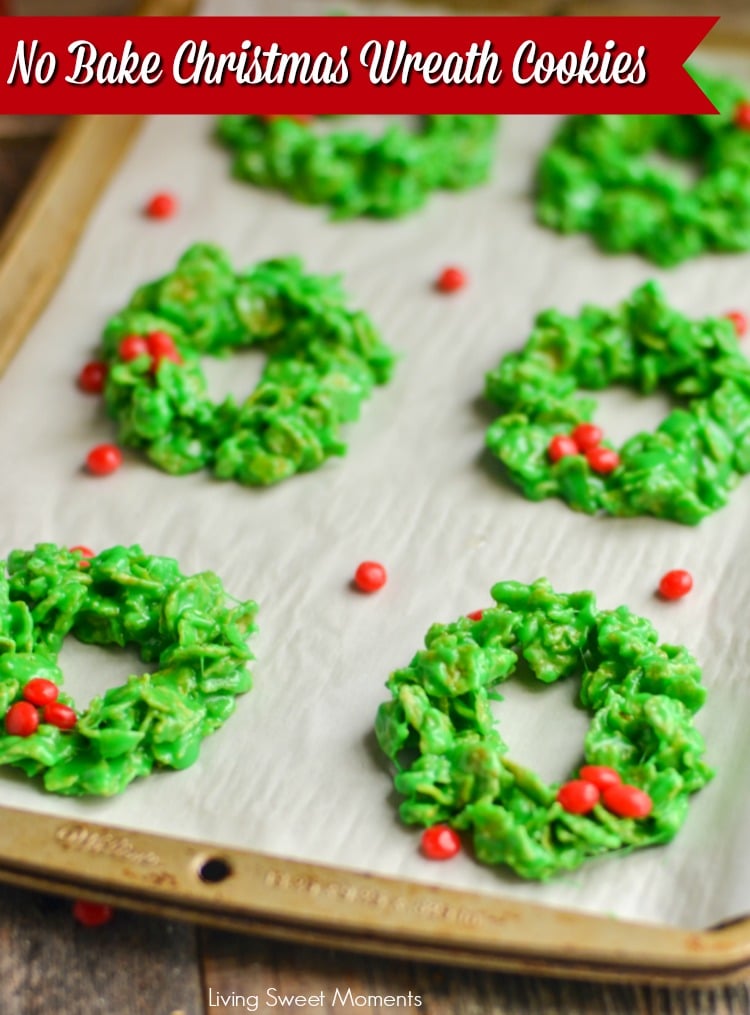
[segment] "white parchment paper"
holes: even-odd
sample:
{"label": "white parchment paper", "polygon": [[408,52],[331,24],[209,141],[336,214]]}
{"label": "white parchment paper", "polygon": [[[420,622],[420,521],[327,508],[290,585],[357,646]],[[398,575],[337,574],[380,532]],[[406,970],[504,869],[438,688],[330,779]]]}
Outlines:
{"label": "white parchment paper", "polygon": [[[700,927],[750,911],[748,764],[748,649],[750,479],[737,488],[730,505],[695,529],[652,519],[618,520],[577,515],[557,500],[532,505],[481,454],[488,416],[480,401],[485,371],[523,342],[536,311],[551,305],[575,313],[585,301],[613,304],[649,277],[660,278],[672,303],[693,316],[750,308],[750,256],[704,257],[664,273],[633,256],[603,257],[585,237],[565,238],[536,226],[529,192],[535,161],[557,123],[552,117],[504,119],[493,183],[463,194],[433,196],[425,210],[400,221],[329,223],[325,209],[309,208],[229,179],[229,155],[212,141],[212,120],[187,117],[150,119],[105,193],[59,289],[0,383],[0,460],[3,466],[3,552],[44,540],[100,547],[137,541],[149,552],[176,556],[185,571],[216,569],[234,594],[260,602],[254,687],[225,728],[205,742],[199,762],[186,772],[154,774],[114,800],[67,800],[45,794],[18,773],[0,772],[0,804],[406,878],[641,920]],[[525,884],[461,855],[449,864],[433,865],[419,857],[417,831],[399,824],[388,771],[373,741],[372,722],[390,670],[409,661],[431,622],[450,619],[488,603],[490,585],[503,578],[532,581],[543,574],[560,590],[594,588],[603,608],[624,603],[653,620],[666,642],[686,643],[702,662],[710,697],[698,720],[718,777],[693,801],[685,828],[670,846],[594,862],[548,885]],[[172,479],[130,453],[122,470],[106,480],[89,477],[80,469],[88,448],[114,436],[96,400],[78,393],[73,379],[92,354],[105,319],[125,304],[135,286],[170,270],[181,251],[197,239],[222,243],[240,266],[271,256],[299,253],[312,272],[343,272],[352,303],[367,309],[401,357],[393,384],[377,391],[349,433],[349,456],[264,492],[221,483],[204,474]],[[534,693],[510,686],[497,718],[515,757],[550,778],[563,778],[578,760],[588,717],[573,708],[575,683]],[[66,643],[61,663],[80,706],[137,667],[134,657]],[[668,402],[605,392],[600,418],[616,440],[660,420]],[[248,353],[210,370],[216,393],[251,391],[263,360]],[[664,604],[652,595],[660,576],[672,567],[688,567],[695,576],[695,591],[680,603]],[[375,597],[356,595],[348,586],[357,563],[367,558],[385,562],[391,580]],[[179,193],[182,211],[172,220],[153,223],[139,214],[146,198],[163,187]],[[209,0],[209,13],[302,13],[306,4]],[[430,287],[445,264],[460,264],[470,275],[470,287],[448,298]],[[724,56],[708,61],[740,74],[743,64]]]}

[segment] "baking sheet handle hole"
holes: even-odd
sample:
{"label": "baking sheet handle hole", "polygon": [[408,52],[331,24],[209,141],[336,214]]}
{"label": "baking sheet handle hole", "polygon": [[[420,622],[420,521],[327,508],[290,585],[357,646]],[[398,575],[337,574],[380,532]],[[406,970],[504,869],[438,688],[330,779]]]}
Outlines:
{"label": "baking sheet handle hole", "polygon": [[211,884],[217,884],[226,880],[232,873],[232,867],[226,860],[220,857],[209,857],[199,859],[197,867],[197,874],[201,881]]}

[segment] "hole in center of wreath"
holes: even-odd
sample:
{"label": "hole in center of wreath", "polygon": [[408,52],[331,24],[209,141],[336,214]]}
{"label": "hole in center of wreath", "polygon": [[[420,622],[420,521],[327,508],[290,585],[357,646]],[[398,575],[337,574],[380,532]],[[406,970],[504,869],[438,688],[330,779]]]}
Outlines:
{"label": "hole in center of wreath", "polygon": [[574,675],[551,684],[544,684],[532,675],[525,661],[521,659],[511,677],[495,688],[504,699],[491,705],[498,732],[508,747],[507,757],[531,770],[548,783],[563,782],[582,764],[584,740],[591,721],[590,714],[577,703],[581,680]]}
{"label": "hole in center of wreath", "polygon": [[221,403],[230,394],[238,404],[243,403],[257,387],[268,358],[267,353],[259,348],[235,351],[230,357],[224,358],[209,356],[203,357],[201,361],[209,396],[214,403]]}
{"label": "hole in center of wreath", "polygon": [[152,672],[158,668],[156,663],[143,663],[134,647],[102,646],[84,644],[70,634],[65,640],[57,661],[64,677],[62,689],[73,698],[78,714],[84,712],[93,698],[103,696],[108,689],[124,685],[129,676]]}
{"label": "hole in center of wreath", "polygon": [[663,174],[667,174],[683,186],[686,190],[691,189],[697,184],[704,174],[704,168],[698,158],[683,158],[677,157],[658,149],[654,149],[645,154],[644,159],[647,166]]}
{"label": "hole in center of wreath", "polygon": [[603,390],[582,392],[587,397],[593,397],[598,404],[592,421],[603,430],[605,439],[611,441],[615,447],[619,447],[628,439],[639,433],[655,431],[658,426],[676,406],[676,401],[663,391],[657,391],[649,395],[642,395],[625,385],[614,385]]}

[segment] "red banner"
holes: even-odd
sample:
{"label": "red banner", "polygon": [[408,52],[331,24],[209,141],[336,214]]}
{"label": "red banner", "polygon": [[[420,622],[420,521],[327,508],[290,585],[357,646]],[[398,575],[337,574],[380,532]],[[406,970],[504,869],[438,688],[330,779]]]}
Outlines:
{"label": "red banner", "polygon": [[0,19],[0,113],[195,113],[321,114],[330,113],[642,113],[693,114],[715,111],[682,65],[718,19],[714,17],[409,17],[154,18],[50,17]]}

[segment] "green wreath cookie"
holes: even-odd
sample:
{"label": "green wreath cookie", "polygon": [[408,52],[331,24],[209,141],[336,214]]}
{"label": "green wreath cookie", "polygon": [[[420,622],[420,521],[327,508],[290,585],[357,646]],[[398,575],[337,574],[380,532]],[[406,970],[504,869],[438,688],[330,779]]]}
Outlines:
{"label": "green wreath cookie", "polygon": [[281,189],[300,202],[330,205],[334,219],[360,216],[397,217],[421,208],[430,192],[437,189],[465,189],[486,181],[492,164],[497,117],[489,115],[432,115],[421,117],[421,130],[413,134],[394,124],[379,138],[355,131],[339,131],[322,136],[304,118],[245,116],[223,116],[218,123],[218,137],[235,152],[233,176],[260,186]]}
{"label": "green wreath cookie", "polygon": [[[538,171],[537,216],[542,223],[564,233],[589,232],[602,249],[612,252],[636,251],[660,265],[673,265],[707,251],[750,251],[750,107],[746,101],[747,89],[736,82],[691,70],[692,75],[718,109],[720,115],[675,116],[661,115],[617,115],[575,116],[568,119],[542,157]],[[648,154],[654,151],[700,164],[701,176],[694,185],[686,185],[673,171],[650,164]]]}
{"label": "green wreath cookie", "polygon": [[[28,776],[42,775],[45,790],[66,795],[111,795],[122,792],[135,777],[148,775],[156,766],[183,770],[197,760],[202,739],[221,726],[235,710],[235,698],[252,686],[247,664],[253,657],[245,642],[255,628],[256,603],[229,600],[219,577],[209,572],[185,577],[174,559],[147,555],[138,547],[113,546],[88,560],[81,552],[41,543],[33,551],[12,551],[0,577],[0,713],[6,717],[0,736],[0,763],[21,769]],[[105,646],[136,647],[143,662],[157,665],[155,671],[131,676],[126,684],[108,690],[81,712],[61,687],[64,678],[57,661],[64,639],[71,633],[82,642]]]}
{"label": "green wreath cookie", "polygon": [[[704,744],[692,721],[705,696],[698,665],[685,648],[660,644],[652,624],[622,606],[612,611],[598,611],[592,592],[557,594],[544,578],[529,586],[514,582],[499,583],[491,590],[496,606],[449,624],[434,624],[408,667],[395,671],[387,682],[393,698],[380,706],[375,729],[381,748],[396,765],[395,788],[405,798],[399,809],[404,822],[429,826],[444,822],[470,833],[478,860],[507,865],[524,878],[545,879],[601,854],[635,849],[672,840],[686,817],[689,800],[713,775],[702,759]],[[580,779],[562,786],[550,785],[511,759],[491,713],[491,700],[500,700],[496,687],[512,675],[521,657],[536,679],[545,684],[568,678],[581,679],[580,703],[593,717],[581,751],[586,764]],[[601,802],[590,798],[586,807],[577,806],[571,787],[602,784]]]}
{"label": "green wreath cookie", "polygon": [[[396,359],[364,312],[348,309],[338,279],[306,275],[298,259],[269,260],[237,274],[220,248],[199,244],[185,251],[173,272],[137,290],[126,309],[110,320],[103,335],[102,357],[108,368],[105,390],[106,409],[117,422],[120,442],[142,450],[161,469],[179,476],[208,466],[220,479],[232,479],[246,485],[267,485],[321,465],[328,457],[346,453],[340,427],[358,418],[360,407],[375,385],[387,382]],[[201,354],[219,356],[249,348],[260,348],[269,356],[257,388],[241,405],[230,397],[216,405],[209,397],[200,361]]]}
{"label": "green wreath cookie", "polygon": [[[587,305],[578,317],[569,317],[553,309],[541,313],[523,350],[507,355],[486,378],[486,396],[504,412],[487,430],[486,444],[531,501],[558,496],[578,511],[625,516],[649,514],[692,525],[727,503],[730,491],[750,468],[750,365],[739,349],[734,326],[729,318],[708,318],[693,322],[668,306],[656,282],[648,282],[614,311]],[[679,402],[653,433],[639,433],[625,442],[618,452],[597,440],[598,428],[585,425],[595,417],[596,401],[579,395],[579,388],[599,390],[614,384],[626,384],[644,395],[661,388]]]}

